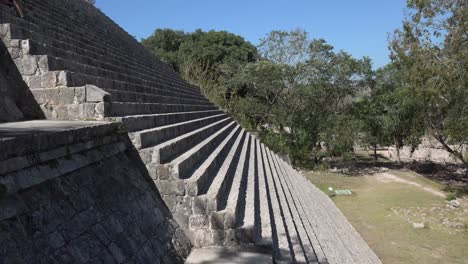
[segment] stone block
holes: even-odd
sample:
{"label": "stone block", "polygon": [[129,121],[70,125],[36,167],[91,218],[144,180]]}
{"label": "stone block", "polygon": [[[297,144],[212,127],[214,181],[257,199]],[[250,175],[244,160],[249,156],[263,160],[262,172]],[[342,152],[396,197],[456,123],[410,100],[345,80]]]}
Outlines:
{"label": "stone block", "polygon": [[225,231],[224,244],[226,246],[233,246],[238,244],[236,233],[234,229],[228,229]]}
{"label": "stone block", "polygon": [[49,71],[49,61],[47,56],[40,56],[38,60],[38,67],[41,72],[41,73],[45,73]]}
{"label": "stone block", "polygon": [[224,231],[222,230],[213,230],[208,232],[209,234],[207,244],[207,246],[210,246],[223,245],[225,237]]}
{"label": "stone block", "polygon": [[184,183],[183,181],[174,181],[160,180],[158,186],[160,192],[164,195],[176,195],[180,196],[184,195],[185,192]]}
{"label": "stone block", "polygon": [[203,229],[208,228],[208,217],[205,215],[193,215],[189,217],[189,228],[192,229]]}
{"label": "stone block", "polygon": [[[157,165],[157,168],[158,172],[157,172],[159,179],[163,180],[167,180],[171,179],[171,170],[170,166],[166,165]],[[154,159],[155,153],[159,153],[158,152],[157,150],[152,152],[152,160],[154,163]]]}
{"label": "stone block", "polygon": [[65,71],[60,71],[57,75],[57,85],[60,86],[67,86],[68,84],[69,74]]}
{"label": "stone block", "polygon": [[180,227],[185,229],[189,227],[189,215],[187,215],[176,210],[173,214],[174,219],[176,220]]}
{"label": "stone block", "polygon": [[179,212],[180,212],[186,215],[190,215],[192,210],[191,205],[192,200],[191,197],[183,196],[177,196],[177,200],[176,211]]}
{"label": "stone block", "polygon": [[[39,86],[39,87],[46,88],[55,88],[57,85],[57,75],[53,72],[48,72],[41,75],[41,86]],[[39,88],[37,87],[35,87],[35,88]]]}
{"label": "stone block", "polygon": [[162,195],[163,199],[166,205],[169,209],[171,212],[175,212],[176,209],[177,199],[175,195]]}
{"label": "stone block", "polygon": [[210,234],[204,230],[186,230],[185,233],[194,247],[199,247],[206,246],[208,241],[210,240]]}
{"label": "stone block", "polygon": [[97,87],[93,85],[87,85],[85,86],[86,92],[86,102],[101,102],[110,101],[110,97],[111,95],[98,87]]}
{"label": "stone block", "polygon": [[24,56],[21,58],[22,66],[23,66],[22,70],[22,74],[27,75],[34,75],[36,72],[38,68],[37,59],[35,56]]}
{"label": "stone block", "polygon": [[210,228],[213,230],[224,230],[224,213],[222,212],[212,212],[210,215],[209,220],[210,218]]}
{"label": "stone block", "polygon": [[[87,102],[86,101],[86,88],[84,87],[77,87],[75,88],[74,89],[74,99],[73,103],[78,104]],[[69,89],[71,89],[70,87]]]}
{"label": "stone block", "polygon": [[225,228],[227,229],[231,229],[235,228],[236,221],[235,216],[235,215],[230,212],[225,214],[224,225]]}
{"label": "stone block", "polygon": [[27,83],[29,87],[34,89],[35,88],[41,88],[42,86],[42,76],[38,75],[39,76],[30,76],[28,79]]}
{"label": "stone block", "polygon": [[206,199],[205,197],[195,196],[197,197],[193,197],[192,204],[192,213],[196,215],[201,214],[206,214]]}

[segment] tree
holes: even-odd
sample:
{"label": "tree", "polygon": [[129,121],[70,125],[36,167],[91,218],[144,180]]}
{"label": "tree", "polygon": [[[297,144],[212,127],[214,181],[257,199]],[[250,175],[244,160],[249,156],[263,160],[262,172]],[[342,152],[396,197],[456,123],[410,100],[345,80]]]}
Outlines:
{"label": "tree", "polygon": [[188,39],[188,35],[182,31],[180,31],[169,29],[157,29],[154,34],[147,38],[142,40],[142,44],[154,54],[172,67],[177,71],[179,71],[179,50],[182,43]]}
{"label": "tree", "polygon": [[190,33],[168,29],[157,29],[154,34],[146,39],[142,40],[143,45],[164,61],[171,65],[177,71],[188,81],[201,87],[203,93],[213,101],[223,107],[228,107],[231,103],[231,88],[228,84],[231,82],[232,76],[238,72],[247,63],[255,62],[259,57],[258,52],[256,47],[239,36],[225,31],[211,31],[205,32],[200,30]]}
{"label": "tree", "polygon": [[[310,40],[306,32],[299,30],[288,31],[274,31],[261,41],[259,49],[264,61],[246,65],[241,74],[234,77],[242,84],[235,94],[249,100],[252,105],[249,109],[255,115],[250,118],[262,132],[263,139],[277,151],[288,152],[296,164],[312,160],[317,164],[325,155],[341,155],[353,150],[355,135],[355,122],[350,112],[353,97],[369,79],[367,75],[371,72],[371,65],[369,59],[357,60],[345,52],[335,52],[333,47],[322,40]],[[282,149],[275,149],[279,145]]]}
{"label": "tree", "polygon": [[264,38],[260,40],[259,49],[263,58],[279,64],[297,65],[304,62],[307,58],[307,52],[310,42],[307,32],[301,29],[297,29],[292,31],[280,31],[276,30],[272,31]]}
{"label": "tree", "polygon": [[371,60],[364,58],[359,60],[344,51],[336,52],[333,47],[321,39],[317,40],[310,39],[307,32],[298,29],[290,31],[271,31],[261,42],[258,49],[240,37],[224,31],[212,31],[206,32],[199,30],[191,33],[169,30],[158,30],[150,37],[142,41],[145,46],[165,61],[170,63],[186,79],[202,87],[202,91],[214,102],[226,109],[240,121],[244,127],[258,132],[266,144],[276,151],[290,154],[296,164],[310,161],[319,162],[325,155],[341,155],[352,151],[357,134],[356,121],[351,112],[355,95],[369,85],[371,71]]}
{"label": "tree", "polygon": [[392,59],[402,74],[401,78],[408,88],[408,98],[420,103],[422,118],[426,130],[452,155],[468,166],[468,161],[463,152],[468,143],[468,79],[466,75],[468,71],[468,6],[466,0],[409,0],[408,5],[410,13],[408,18],[404,21],[402,29],[396,31],[391,42]]}

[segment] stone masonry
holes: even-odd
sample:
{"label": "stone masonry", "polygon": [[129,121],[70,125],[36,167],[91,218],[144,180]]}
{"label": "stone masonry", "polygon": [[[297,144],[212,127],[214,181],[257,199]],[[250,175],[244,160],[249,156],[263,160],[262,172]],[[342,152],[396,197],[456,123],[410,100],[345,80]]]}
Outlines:
{"label": "stone masonry", "polygon": [[[39,130],[40,122],[27,122],[27,127],[20,129],[20,123],[0,125],[0,146],[2,150],[0,157],[0,263],[183,263],[191,248],[190,243],[175,221],[160,197],[126,134],[122,133],[116,124],[77,124],[83,127],[70,128],[66,122],[63,131],[26,135],[29,130]],[[59,124],[48,122],[48,129]],[[9,131],[11,137],[5,138],[5,131]],[[23,135],[13,136],[12,130]]]}
{"label": "stone masonry", "polygon": [[[105,232],[117,232],[112,240],[100,241],[103,246],[86,248],[72,243],[98,244],[100,232],[92,233],[85,227],[77,226],[81,233],[71,229],[58,229],[40,225],[37,229],[39,236],[60,233],[59,241],[66,240],[69,258],[81,263],[98,262],[95,257],[110,256],[98,261],[104,264],[113,261],[129,263],[146,263],[146,258],[151,258],[156,262],[171,263],[163,252],[175,257],[173,263],[183,259],[188,247],[237,247],[270,253],[275,263],[381,263],[378,258],[327,196],[321,192],[255,137],[246,131],[229,115],[212,104],[200,93],[200,89],[185,82],[168,66],[153,56],[133,38],[96,8],[84,1],[64,0],[24,0],[25,19],[17,18],[12,10],[0,5],[0,37],[22,77],[47,119],[58,120],[106,120],[120,124],[125,131],[135,155],[131,159],[120,153],[85,167],[89,175],[99,175],[99,181],[93,182],[79,172],[71,176],[48,179],[36,187],[37,191],[19,190],[27,200],[35,201],[35,193],[48,192],[36,207],[29,208],[26,215],[32,215],[41,208],[61,207],[59,201],[49,199],[56,194],[73,205],[75,199],[91,198],[97,205],[79,210],[84,216],[72,210],[69,215],[86,218],[98,208],[104,207],[88,226],[100,225],[112,229]],[[50,244],[27,244],[32,248],[18,248],[23,242],[8,242],[9,250],[20,256],[28,250],[44,248],[43,253],[51,258],[60,258],[48,252]],[[36,226],[18,219],[16,214],[5,223],[19,231]],[[140,189],[145,173],[155,189],[152,193],[150,188]],[[148,215],[148,206],[163,212],[167,220],[162,222],[157,213]],[[144,172],[134,173],[134,162],[141,163]],[[114,244],[131,258],[124,261]],[[84,191],[80,192],[80,181],[89,182]],[[166,205],[158,204],[158,192]],[[157,224],[147,228],[146,219]],[[101,169],[98,164],[104,164],[109,170]],[[76,233],[90,235],[74,237]],[[111,215],[112,220],[102,220]],[[127,189],[123,186],[136,186]]]}

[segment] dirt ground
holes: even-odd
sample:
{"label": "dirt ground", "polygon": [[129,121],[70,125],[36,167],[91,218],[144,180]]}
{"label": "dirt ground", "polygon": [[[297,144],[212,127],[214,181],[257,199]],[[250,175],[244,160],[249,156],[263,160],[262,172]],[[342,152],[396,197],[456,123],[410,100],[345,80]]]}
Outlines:
{"label": "dirt ground", "polygon": [[458,263],[468,264],[468,199],[460,191],[459,196],[455,201],[449,202],[446,198],[450,194],[447,190],[453,191],[442,181],[434,181],[434,179],[404,167],[381,166],[367,165],[358,168],[346,166],[334,167],[327,171],[315,171],[305,172],[305,176],[318,187],[327,193],[330,186],[336,189],[349,189],[353,191],[353,196],[333,196],[333,200],[384,263],[409,263],[413,264]]}

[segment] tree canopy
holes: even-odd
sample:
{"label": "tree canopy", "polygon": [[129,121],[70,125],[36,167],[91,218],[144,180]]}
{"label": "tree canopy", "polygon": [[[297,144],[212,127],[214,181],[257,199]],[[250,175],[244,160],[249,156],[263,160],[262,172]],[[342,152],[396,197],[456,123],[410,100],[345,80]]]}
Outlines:
{"label": "tree canopy", "polygon": [[168,29],[157,29],[153,35],[142,41],[143,45],[169,64],[187,80],[201,87],[203,92],[214,102],[234,115],[246,128],[259,134],[265,143],[275,150],[289,155],[296,164],[318,164],[327,156],[345,156],[353,152],[356,146],[373,148],[376,159],[379,146],[394,145],[398,152],[404,146],[410,146],[414,151],[424,136],[433,136],[450,154],[467,164],[466,149],[468,142],[468,87],[466,75],[468,71],[468,12],[465,0],[408,0],[408,17],[403,23],[402,29],[396,30],[390,39],[391,63],[377,70],[372,70],[372,61],[367,57],[355,58],[345,51],[337,50],[324,39],[312,39],[306,31],[299,29],[288,31],[275,30],[266,35],[256,47],[241,37],[225,31],[207,31],[197,30],[191,33]]}

